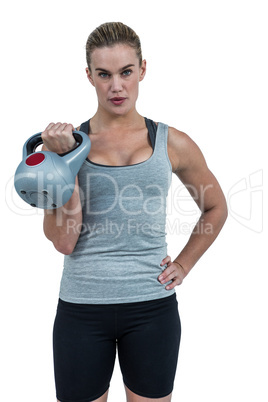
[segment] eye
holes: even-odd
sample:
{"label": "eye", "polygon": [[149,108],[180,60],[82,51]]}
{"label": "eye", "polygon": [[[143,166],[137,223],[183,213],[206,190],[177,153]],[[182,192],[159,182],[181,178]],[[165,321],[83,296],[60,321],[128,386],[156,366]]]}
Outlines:
{"label": "eye", "polygon": [[130,69],[126,69],[128,70],[124,70],[122,73],[123,76],[130,76],[132,72],[132,70]]}
{"label": "eye", "polygon": [[101,72],[97,75],[100,76],[102,78],[108,78],[109,76],[109,74],[104,72]]}

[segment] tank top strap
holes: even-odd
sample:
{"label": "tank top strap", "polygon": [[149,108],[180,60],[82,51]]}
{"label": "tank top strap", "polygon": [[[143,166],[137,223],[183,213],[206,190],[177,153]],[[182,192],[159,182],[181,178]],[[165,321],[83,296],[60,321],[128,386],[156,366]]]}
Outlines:
{"label": "tank top strap", "polygon": [[167,161],[170,169],[172,172],[172,167],[168,154],[167,144],[168,138],[168,125],[164,124],[165,123],[158,122],[157,126],[156,139],[155,147],[154,151],[155,157],[156,159],[160,158],[161,159],[166,158]]}

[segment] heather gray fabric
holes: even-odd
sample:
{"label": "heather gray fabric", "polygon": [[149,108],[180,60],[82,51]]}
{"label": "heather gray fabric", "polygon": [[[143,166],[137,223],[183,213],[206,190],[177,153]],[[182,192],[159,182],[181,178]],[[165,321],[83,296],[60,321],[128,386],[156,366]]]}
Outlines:
{"label": "heather gray fabric", "polygon": [[[171,181],[172,169],[167,152],[167,146],[168,126],[160,122],[157,127],[155,147],[152,156],[144,162],[135,165],[111,167],[95,164],[86,159],[79,172],[80,195],[83,207],[83,222],[79,239],[73,253],[65,257],[63,274],[61,282],[60,297],[64,301],[76,303],[95,304],[107,304],[137,302],[158,299],[169,296],[174,293],[174,289],[169,291],[157,279],[164,267],[160,267],[161,260],[167,256],[167,249],[165,228],[166,222],[166,199]],[[74,222],[70,219],[69,227],[72,231]]]}

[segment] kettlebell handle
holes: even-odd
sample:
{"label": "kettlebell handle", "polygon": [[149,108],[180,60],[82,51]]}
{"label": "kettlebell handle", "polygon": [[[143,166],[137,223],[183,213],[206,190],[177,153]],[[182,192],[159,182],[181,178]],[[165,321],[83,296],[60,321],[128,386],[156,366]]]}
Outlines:
{"label": "kettlebell handle", "polygon": [[[39,145],[43,144],[43,141],[41,136],[42,132],[40,132],[30,137],[26,143],[24,144],[23,151],[23,159],[24,159],[28,156],[34,152]],[[73,131],[73,135],[78,144],[77,143],[76,147],[66,152],[57,155],[61,156],[64,156],[68,154],[78,147],[83,141],[83,136],[86,136],[86,134],[80,131]]]}

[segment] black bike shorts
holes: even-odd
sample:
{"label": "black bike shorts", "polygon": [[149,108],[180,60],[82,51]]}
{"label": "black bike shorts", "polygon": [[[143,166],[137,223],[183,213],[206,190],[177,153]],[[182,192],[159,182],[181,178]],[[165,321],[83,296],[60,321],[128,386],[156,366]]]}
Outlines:
{"label": "black bike shorts", "polygon": [[149,398],[159,398],[167,396],[172,392],[177,365],[181,331],[176,292],[172,295],[161,299],[141,302],[118,304],[79,304],[66,302],[59,299],[53,334],[53,343],[55,378],[57,398],[62,402],[88,402],[93,401],[101,396],[108,390],[114,367],[116,351],[118,351],[119,363],[125,385],[133,392],[141,396]]}

